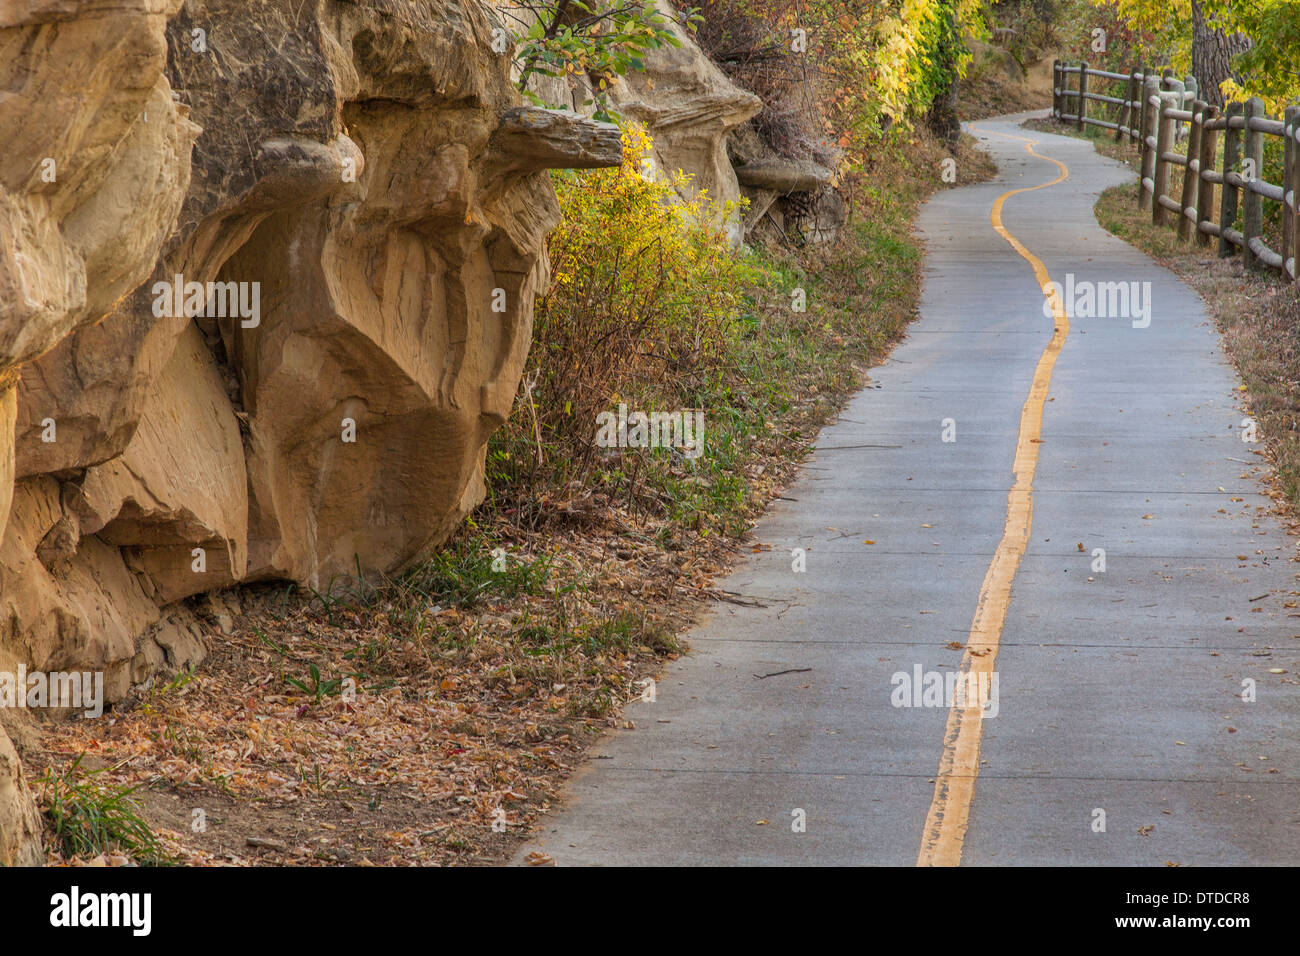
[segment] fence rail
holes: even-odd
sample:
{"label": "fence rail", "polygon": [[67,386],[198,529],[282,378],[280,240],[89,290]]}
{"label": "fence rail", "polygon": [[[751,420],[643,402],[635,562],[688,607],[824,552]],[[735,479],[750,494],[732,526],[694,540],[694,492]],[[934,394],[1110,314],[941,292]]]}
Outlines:
{"label": "fence rail", "polygon": [[[1168,69],[1158,76],[1146,67],[1127,74],[1091,69],[1086,62],[1073,65],[1056,60],[1053,67],[1053,116],[1082,130],[1086,124],[1114,131],[1116,143],[1126,141],[1141,150],[1140,209],[1151,209],[1153,224],[1175,226],[1180,238],[1206,245],[1217,237],[1219,256],[1231,256],[1240,250],[1246,266],[1276,270],[1288,280],[1297,282],[1300,266],[1300,107],[1288,107],[1282,120],[1268,117],[1259,98],[1227,104],[1222,112],[1199,98],[1195,78],[1178,79]],[[1262,180],[1265,136],[1280,137],[1284,140],[1283,184]],[[1280,250],[1269,246],[1264,234],[1263,201],[1282,205]],[[1124,96],[1105,95],[1089,91],[1089,78],[1126,83]],[[1185,169],[1180,196],[1170,196],[1170,171],[1174,165]],[[1119,108],[1113,121],[1089,115],[1091,102]],[[1222,164],[1216,169],[1220,132],[1223,136]],[[1187,143],[1186,155],[1174,147],[1185,138]],[[1240,214],[1242,229],[1234,228]]]}

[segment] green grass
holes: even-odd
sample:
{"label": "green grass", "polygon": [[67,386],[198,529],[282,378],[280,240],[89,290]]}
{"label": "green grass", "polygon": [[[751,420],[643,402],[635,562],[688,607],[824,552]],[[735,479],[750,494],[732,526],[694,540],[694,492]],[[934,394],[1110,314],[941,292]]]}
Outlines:
{"label": "green grass", "polygon": [[588,656],[610,653],[628,654],[641,647],[657,654],[680,653],[683,647],[670,632],[650,625],[641,614],[625,611],[571,630],[562,620],[553,622],[542,620],[520,624],[514,631],[515,641],[526,648],[525,653],[532,656],[559,655],[571,649],[578,649]]}
{"label": "green grass", "polygon": [[99,782],[95,776],[103,771],[82,771],[80,755],[66,772],[56,775],[49,769],[40,781],[42,811],[53,833],[53,841],[64,856],[84,858],[119,850],[142,865],[161,865],[169,862],[155,835],[141,815],[139,806],[132,796],[137,787],[115,787]]}
{"label": "green grass", "polygon": [[519,595],[541,593],[549,577],[549,558],[521,560],[502,549],[492,548],[483,537],[471,534],[461,537],[396,580],[395,587],[418,597],[429,604],[468,610],[490,600],[510,600]]}

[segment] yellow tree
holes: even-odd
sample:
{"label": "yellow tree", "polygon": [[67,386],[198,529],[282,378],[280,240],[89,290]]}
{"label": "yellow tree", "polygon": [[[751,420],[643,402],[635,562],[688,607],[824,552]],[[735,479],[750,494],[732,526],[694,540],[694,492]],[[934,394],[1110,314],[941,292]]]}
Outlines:
{"label": "yellow tree", "polygon": [[1115,9],[1123,21],[1133,29],[1152,33],[1171,50],[1170,63],[1177,72],[1193,71],[1209,99],[1219,93],[1231,96],[1259,95],[1275,110],[1300,97],[1300,13],[1294,0],[1090,0],[1095,6]]}

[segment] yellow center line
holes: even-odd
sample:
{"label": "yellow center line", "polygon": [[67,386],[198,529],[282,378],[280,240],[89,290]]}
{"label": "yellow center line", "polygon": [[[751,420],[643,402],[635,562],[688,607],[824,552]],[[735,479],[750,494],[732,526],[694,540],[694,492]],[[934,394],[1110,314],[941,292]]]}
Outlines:
{"label": "yellow center line", "polygon": [[[1068,335],[1069,323],[1059,297],[1049,296],[1054,318],[1054,334],[1038,360],[1027,400],[1022,408],[1014,465],[1014,483],[1009,492],[1004,532],[984,578],[962,661],[959,686],[986,688],[993,672],[1010,599],[1011,586],[1028,543],[1032,523],[1033,490],[1043,414],[1054,366]],[[948,715],[943,750],[918,858],[917,866],[959,866],[979,767],[983,717],[979,695],[967,694],[952,701]],[[990,217],[993,228],[1032,266],[1041,289],[1051,281],[1045,265],[1002,225],[1002,209],[1007,199],[1018,194],[1057,185],[1069,176],[1065,163],[1034,151],[1035,140],[989,130],[980,131],[1022,141],[1028,154],[1055,164],[1061,173],[1048,183],[1006,191],[994,202]]]}

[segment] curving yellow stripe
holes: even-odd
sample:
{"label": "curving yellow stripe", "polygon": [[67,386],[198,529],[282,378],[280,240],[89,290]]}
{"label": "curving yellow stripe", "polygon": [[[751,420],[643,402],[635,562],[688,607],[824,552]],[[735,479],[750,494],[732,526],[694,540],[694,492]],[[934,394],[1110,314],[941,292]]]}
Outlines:
{"label": "curving yellow stripe", "polygon": [[[1027,547],[1032,523],[1034,478],[1037,464],[1042,418],[1054,366],[1068,336],[1069,322],[1059,298],[1050,297],[1054,320],[1054,334],[1038,360],[1028,397],[1022,409],[1014,465],[1015,481],[1009,493],[1003,534],[983,581],[961,666],[962,674],[989,675],[993,672],[1009,604],[1012,583]],[[920,866],[959,866],[979,767],[982,727],[979,700],[967,701],[962,708],[954,701],[948,716],[943,751],[916,865]],[[1051,281],[1046,267],[1002,223],[1002,207],[1011,196],[1059,184],[1069,177],[1066,164],[1035,152],[1036,140],[990,130],[980,131],[1024,142],[1027,153],[1055,164],[1061,173],[1048,183],[1006,191],[994,202],[990,217],[993,228],[1031,265],[1042,289]]]}

